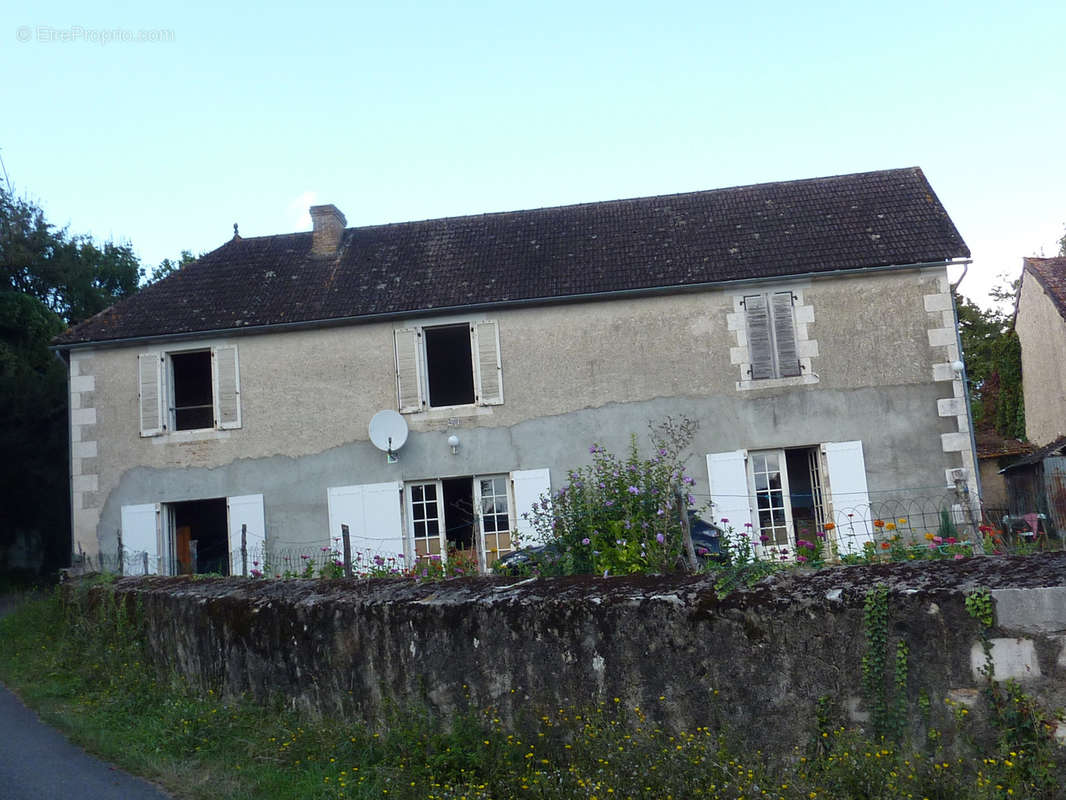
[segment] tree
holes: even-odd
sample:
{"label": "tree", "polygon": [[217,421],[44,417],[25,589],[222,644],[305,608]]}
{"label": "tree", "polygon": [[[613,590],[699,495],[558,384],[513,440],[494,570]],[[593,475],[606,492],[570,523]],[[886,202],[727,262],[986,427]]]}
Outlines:
{"label": "tree", "polygon": [[[0,428],[0,483],[6,492],[0,504],[0,571],[14,563],[35,570],[50,570],[67,563],[69,556],[69,487],[67,471],[67,393],[65,365],[48,349],[51,339],[69,325],[83,320],[137,290],[142,269],[130,246],[110,243],[99,246],[88,236],[72,235],[47,223],[43,210],[33,202],[15,196],[9,186],[0,186],[0,417],[5,422]],[[10,557],[16,549],[24,554],[17,559]]]}
{"label": "tree", "polygon": [[[1020,343],[1013,327],[1013,317],[996,306],[986,310],[964,297],[958,297],[957,310],[967,376],[969,380],[971,409],[976,427],[995,430],[1003,436],[1025,439],[1024,405],[1022,392]],[[1021,279],[994,287],[990,294],[997,303],[1014,302]]]}
{"label": "tree", "polygon": [[182,250],[178,258],[173,260],[166,258],[157,266],[146,280],[144,285],[151,285],[179,271],[197,258],[188,250]]}

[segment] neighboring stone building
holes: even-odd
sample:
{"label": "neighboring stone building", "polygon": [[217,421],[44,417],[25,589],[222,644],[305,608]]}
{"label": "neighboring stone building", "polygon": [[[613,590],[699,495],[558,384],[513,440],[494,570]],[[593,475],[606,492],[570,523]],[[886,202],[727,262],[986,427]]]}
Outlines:
{"label": "neighboring stone building", "polygon": [[1048,258],[1031,257],[1023,259],[1023,269],[1014,325],[1021,345],[1023,385],[1027,438],[1038,446],[1043,446],[1066,434],[1066,257]]}
{"label": "neighboring stone building", "polygon": [[[513,546],[509,531],[530,533],[522,515],[571,468],[587,462],[591,442],[621,451],[653,421],[680,414],[698,420],[693,494],[741,531],[747,523],[779,545],[794,544],[798,531],[834,520],[842,549],[857,547],[872,534],[871,518],[962,480],[976,496],[976,466],[969,428],[947,267],[970,254],[919,168],[913,168],[648,198],[356,228],[333,206],[313,207],[313,232],[232,240],[180,271],[61,335],[55,345],[70,364],[73,537],[76,553],[115,554],[121,541],[133,570],[240,570],[234,555],[243,525],[252,545],[264,545],[275,568],[284,554],[329,547],[349,524],[357,550],[405,561],[455,545],[476,548],[482,567]],[[394,463],[368,441],[368,421],[385,408],[401,412],[411,432]]]}

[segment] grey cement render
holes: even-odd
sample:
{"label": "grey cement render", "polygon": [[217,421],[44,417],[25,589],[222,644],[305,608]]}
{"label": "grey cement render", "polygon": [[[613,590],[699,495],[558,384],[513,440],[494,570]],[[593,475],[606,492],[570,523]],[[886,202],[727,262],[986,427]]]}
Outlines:
{"label": "grey cement render", "polygon": [[1066,434],[1066,321],[1039,282],[1027,271],[1023,271],[1022,285],[1018,303],[1015,327],[1022,349],[1022,374],[1027,438],[1038,445],[1043,446]]}
{"label": "grey cement render", "polygon": [[[707,500],[706,454],[728,450],[812,446],[824,442],[862,440],[871,498],[896,490],[943,491],[945,470],[961,465],[958,452],[943,452],[940,435],[957,432],[957,418],[938,415],[938,400],[952,397],[952,382],[934,379],[935,366],[953,358],[931,342],[930,330],[942,327],[943,311],[927,311],[929,296],[944,296],[947,273],[939,270],[909,270],[777,284],[769,288],[798,287],[815,312],[806,334],[818,347],[811,366],[817,382],[740,392],[741,366],[729,360],[738,335],[726,326],[735,296],[752,288],[511,310],[465,317],[432,318],[184,343],[181,348],[236,343],[239,349],[243,428],[230,431],[181,432],[147,439],[138,436],[137,355],[149,346],[102,348],[73,353],[72,375],[93,375],[93,409],[81,409],[91,422],[71,434],[94,437],[93,475],[76,476],[75,540],[87,552],[114,552],[122,505],[263,493],[268,541],[308,545],[328,542],[326,494],[328,487],[550,468],[553,488],[563,484],[566,470],[586,463],[591,442],[622,452],[635,432],[646,446],[649,421],[684,416],[700,421],[689,464],[698,500]],[[402,326],[460,319],[499,321],[505,404],[488,408],[434,409],[407,417],[412,434],[393,466],[367,440],[367,422],[376,411],[396,406],[393,330]],[[462,442],[455,456],[445,441],[454,432]]]}

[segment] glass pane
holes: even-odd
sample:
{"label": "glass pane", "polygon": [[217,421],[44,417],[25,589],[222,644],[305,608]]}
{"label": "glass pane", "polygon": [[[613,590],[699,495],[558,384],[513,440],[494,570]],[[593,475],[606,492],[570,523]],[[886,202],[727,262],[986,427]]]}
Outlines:
{"label": "glass pane", "polygon": [[417,519],[414,523],[414,534],[416,538],[422,538],[426,536],[426,527],[425,522]]}
{"label": "glass pane", "polygon": [[784,527],[786,523],[785,522],[785,513],[783,509],[775,509],[773,512],[773,524],[777,527]]}
{"label": "glass pane", "polygon": [[418,502],[423,500],[423,491],[424,487],[420,485],[415,485],[411,487],[411,494],[413,501]]}
{"label": "glass pane", "polygon": [[424,486],[425,498],[428,501],[436,501],[436,484],[428,484]]}
{"label": "glass pane", "polygon": [[763,473],[756,473],[754,476],[755,487],[757,491],[767,489],[769,484],[766,475]]}

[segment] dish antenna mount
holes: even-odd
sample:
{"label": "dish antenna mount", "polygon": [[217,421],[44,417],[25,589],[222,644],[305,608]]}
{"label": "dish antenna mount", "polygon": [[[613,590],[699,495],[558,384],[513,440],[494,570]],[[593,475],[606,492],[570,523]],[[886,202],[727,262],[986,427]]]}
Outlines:
{"label": "dish antenna mount", "polygon": [[398,459],[395,454],[406,442],[408,434],[408,427],[406,421],[397,411],[387,409],[377,412],[372,418],[369,425],[369,437],[374,446],[386,453],[388,464],[396,463]]}

